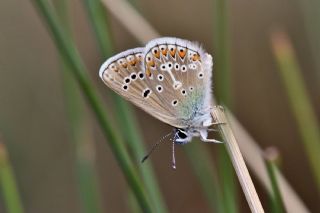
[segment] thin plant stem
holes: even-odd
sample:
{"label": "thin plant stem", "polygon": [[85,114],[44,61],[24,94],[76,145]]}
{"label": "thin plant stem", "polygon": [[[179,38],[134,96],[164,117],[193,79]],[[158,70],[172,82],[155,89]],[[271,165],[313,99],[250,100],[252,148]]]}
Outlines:
{"label": "thin plant stem", "polygon": [[[76,175],[78,186],[78,190],[80,195],[83,212],[97,213],[101,212],[100,195],[98,188],[98,184],[95,166],[95,153],[92,134],[92,127],[90,124],[84,102],[82,98],[75,80],[68,69],[69,68],[63,58],[61,56],[62,68],[62,73],[63,87],[65,98],[66,112],[69,122],[71,137],[70,139],[73,143],[76,153],[75,165],[76,169]],[[66,32],[68,32],[71,36],[71,28],[70,30],[68,7],[69,1],[61,0],[54,2],[57,13]]]}
{"label": "thin plant stem", "polygon": [[222,103],[230,109],[232,108],[231,80],[230,57],[230,40],[228,28],[228,0],[214,0],[215,4],[215,29],[214,38],[215,49],[216,73],[215,77],[216,91],[216,96],[219,103]]}
{"label": "thin plant stem", "polygon": [[64,57],[70,67],[70,71],[72,72],[87,100],[99,123],[103,133],[106,138],[119,165],[129,185],[136,197],[143,212],[151,212],[151,205],[149,201],[142,185],[141,180],[137,174],[127,151],[123,143],[116,135],[110,124],[100,98],[88,77],[86,70],[78,53],[71,38],[64,32],[53,10],[48,1],[44,0],[34,0],[35,5],[47,24],[48,26],[61,57]]}
{"label": "thin plant stem", "polygon": [[303,17],[305,24],[301,27],[305,27],[307,38],[307,42],[311,51],[311,56],[313,60],[313,62],[315,66],[315,73],[317,82],[315,82],[318,86],[318,90],[320,87],[320,60],[318,60],[318,59],[320,52],[320,43],[319,39],[320,35],[320,28],[319,24],[320,16],[320,2],[318,1],[305,1],[301,0],[297,2],[299,2]]}
{"label": "thin plant stem", "polygon": [[320,126],[317,120],[316,114],[313,108],[305,85],[303,81],[303,77],[299,68],[295,54],[292,46],[287,35],[283,32],[279,31],[273,33],[271,38],[273,50],[279,69],[278,69],[283,81],[284,85],[290,104],[291,109],[298,126],[298,130],[301,136],[303,144],[317,184],[318,189],[320,192],[320,166],[319,168],[320,157],[319,153],[320,147]]}
{"label": "thin plant stem", "polygon": [[277,164],[279,160],[279,155],[277,149],[274,147],[270,147],[266,149],[264,153],[266,166],[271,184],[272,188],[272,193],[269,193],[271,202],[271,212],[274,213],[281,213],[285,212],[284,209],[282,196],[279,187],[278,179],[276,174],[278,170],[278,166]]}
{"label": "thin plant stem", "polygon": [[[156,38],[160,36],[158,32],[135,10],[134,7],[124,0],[116,0],[118,1],[110,0],[101,0],[102,2],[112,15],[118,19],[131,33],[136,39],[144,44],[145,43],[152,39]],[[125,16],[122,14],[126,14]]]}
{"label": "thin plant stem", "polygon": [[0,188],[2,192],[3,197],[5,206],[8,213],[23,213],[24,211],[17,185],[11,165],[9,160],[7,151],[1,135],[0,136]]}
{"label": "thin plant stem", "polygon": [[[215,95],[219,103],[221,103],[226,106],[230,109],[232,109],[231,79],[230,58],[230,39],[228,27],[228,0],[214,0],[215,4],[214,15],[215,13],[215,28],[214,32],[215,56],[215,86]],[[227,151],[225,147],[221,146],[218,150],[218,166],[220,173],[220,183],[222,184],[224,200],[223,201],[226,208],[226,212],[233,213],[238,212],[237,201],[237,188],[235,175],[230,158]]]}
{"label": "thin plant stem", "polygon": [[[145,153],[145,149],[140,131],[134,115],[132,107],[125,101],[120,97],[114,93],[112,93],[112,98],[116,105],[116,116],[121,127],[124,136],[128,146],[133,152],[135,162],[139,162],[142,157]],[[99,0],[84,0],[97,40],[97,44],[100,48],[101,54],[104,58],[110,57],[113,52],[111,37],[110,32],[107,21],[107,16]],[[144,181],[144,184],[152,202],[156,212],[163,213],[168,212],[167,208],[156,180],[156,177],[152,168],[151,162],[146,162],[143,166],[139,166],[140,172]]]}
{"label": "thin plant stem", "polygon": [[216,166],[215,168],[214,162],[210,155],[210,152],[203,147],[203,145],[196,142],[193,142],[184,147],[190,161],[195,174],[199,180],[203,191],[205,193],[207,201],[213,213],[214,212],[222,212],[224,213],[228,211],[224,210],[228,207],[224,206],[222,191],[219,181]]}
{"label": "thin plant stem", "polygon": [[[248,165],[262,185],[266,189],[268,193],[272,193],[272,188],[271,184],[264,161],[263,152],[256,141],[253,139],[237,119],[234,117],[230,111],[226,111],[229,120],[233,131],[237,138],[238,138],[239,146],[241,150]],[[305,205],[281,173],[279,170],[276,175],[278,180],[280,190],[283,197],[283,201],[286,209],[290,212],[308,213],[310,212]]]}
{"label": "thin plant stem", "polygon": [[211,112],[213,118],[215,122],[219,123],[218,125],[221,134],[223,138],[237,175],[241,186],[243,191],[245,195],[250,208],[252,213],[263,213],[264,211],[253,183],[243,158],[236,140],[225,114],[223,107],[219,106],[214,106]]}

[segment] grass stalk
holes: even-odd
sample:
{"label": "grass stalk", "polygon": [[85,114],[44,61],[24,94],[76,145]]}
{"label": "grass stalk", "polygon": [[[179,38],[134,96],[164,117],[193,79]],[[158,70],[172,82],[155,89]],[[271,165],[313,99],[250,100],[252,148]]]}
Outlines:
{"label": "grass stalk", "polygon": [[151,212],[151,205],[149,201],[142,185],[141,180],[137,174],[127,151],[123,143],[116,135],[109,122],[107,114],[102,104],[101,100],[87,75],[86,68],[85,68],[72,40],[63,30],[53,10],[48,1],[44,0],[33,0],[35,5],[47,24],[52,35],[54,41],[60,54],[68,63],[69,69],[73,74],[84,94],[99,123],[103,133],[107,140],[118,163],[127,181],[138,201],[143,212]]}
{"label": "grass stalk", "polygon": [[222,191],[219,181],[216,166],[215,168],[214,162],[210,155],[209,151],[204,148],[203,144],[199,144],[198,142],[193,142],[184,147],[187,154],[188,158],[191,163],[194,173],[198,179],[204,193],[208,202],[212,212],[226,212],[227,206],[224,206]]}
{"label": "grass stalk", "polygon": [[274,213],[281,213],[285,212],[284,210],[283,201],[279,186],[278,180],[276,174],[278,170],[278,166],[277,164],[279,160],[279,155],[277,149],[273,147],[270,147],[266,149],[264,153],[266,166],[271,184],[272,188],[272,193],[268,193],[270,194],[271,206],[271,212]]}
{"label": "grass stalk", "polygon": [[319,153],[320,147],[320,128],[315,111],[312,106],[308,93],[304,84],[302,75],[292,46],[287,35],[283,32],[275,32],[272,36],[272,45],[274,54],[278,64],[279,69],[290,104],[291,109],[298,126],[298,130],[301,136],[304,147],[319,191],[320,191],[320,166],[319,168],[320,157]]}
{"label": "grass stalk", "polygon": [[216,91],[216,96],[219,103],[224,103],[222,104],[229,107],[227,108],[232,108],[231,80],[230,57],[230,40],[228,26],[228,0],[215,0],[215,34],[214,32],[215,56],[216,66],[215,71],[216,73],[215,77]]}
{"label": "grass stalk", "polygon": [[[215,0],[215,32],[214,36],[215,52],[215,60],[216,64],[215,71],[215,79],[216,89],[215,94],[219,104],[220,103],[226,106],[230,109],[232,108],[231,80],[230,57],[230,40],[228,26],[228,1],[224,0]],[[237,188],[234,171],[227,151],[225,147],[219,147],[218,156],[218,166],[220,173],[220,178],[223,190],[224,197],[223,201],[226,208],[226,212],[233,213],[238,212],[237,201]]]}
{"label": "grass stalk", "polygon": [[[241,150],[248,165],[262,185],[268,193],[272,193],[272,188],[270,180],[268,175],[263,156],[263,152],[256,141],[252,138],[249,134],[239,122],[232,114],[231,112],[227,111],[227,116],[230,122],[232,129],[238,140]],[[285,208],[290,212],[308,213],[310,212],[294,190],[293,189],[281,173],[279,170],[276,175],[278,180],[280,191],[283,196],[283,200]]]}
{"label": "grass stalk", "polygon": [[211,114],[214,119],[219,125],[220,132],[225,142],[226,147],[232,161],[235,170],[239,180],[240,184],[245,195],[250,208],[252,213],[263,213],[264,211],[249,173],[234,135],[230,127],[230,125],[225,115],[224,109],[220,105],[213,108]]}
{"label": "grass stalk", "polygon": [[[82,98],[75,80],[72,76],[66,61],[61,57],[62,67],[62,73],[63,87],[65,98],[66,112],[68,118],[71,136],[71,140],[73,143],[76,153],[75,165],[78,188],[81,200],[81,206],[84,212],[97,213],[101,212],[100,194],[98,188],[98,179],[95,168],[95,155],[93,138],[91,133],[92,129],[89,120],[88,115],[85,108],[85,104]],[[71,29],[69,25],[68,1],[61,0],[59,1],[54,1],[57,13],[66,32],[68,32],[71,36]]]}
{"label": "grass stalk", "polygon": [[14,175],[8,156],[8,154],[5,145],[1,136],[0,137],[0,188],[2,192],[3,197],[5,206],[8,213],[22,213],[24,212],[23,207],[18,190],[17,184]]}
{"label": "grass stalk", "polygon": [[[122,133],[124,136],[128,146],[133,152],[135,162],[139,162],[146,152],[144,147],[143,140],[134,115],[132,107],[124,100],[120,97],[114,93],[112,93],[112,98],[116,105],[116,116],[118,121],[121,125]],[[94,29],[95,35],[97,39],[97,45],[100,47],[101,53],[104,59],[110,57],[113,52],[112,45],[110,30],[108,29],[107,16],[99,0],[84,0],[88,14]],[[152,166],[150,161],[141,166],[139,166],[140,172],[144,181],[144,184],[152,202],[155,208],[155,212],[163,213],[168,212],[166,205],[162,196],[158,185],[156,179]]]}
{"label": "grass stalk", "polygon": [[320,88],[320,60],[318,60],[318,58],[320,54],[320,43],[319,39],[320,35],[320,29],[319,25],[320,15],[320,2],[318,1],[305,1],[301,0],[297,2],[299,2],[303,17],[304,21],[304,27],[306,28],[307,40],[309,47],[311,51],[311,56],[313,60],[313,62],[315,66],[316,76],[318,80],[315,84],[318,84],[318,88]]}

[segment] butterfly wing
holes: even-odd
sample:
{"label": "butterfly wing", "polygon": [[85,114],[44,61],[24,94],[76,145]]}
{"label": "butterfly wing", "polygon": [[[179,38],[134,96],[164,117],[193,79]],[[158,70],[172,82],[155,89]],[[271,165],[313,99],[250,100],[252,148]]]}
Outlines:
{"label": "butterfly wing", "polygon": [[163,121],[172,119],[166,112],[161,103],[159,96],[155,95],[153,90],[148,86],[145,80],[145,73],[143,70],[143,54],[144,48],[134,48],[136,49],[131,49],[118,54],[108,59],[101,67],[99,71],[99,75],[105,84],[117,93],[122,96],[126,99],[150,114]]}
{"label": "butterfly wing", "polygon": [[205,115],[211,102],[211,87],[212,57],[208,54],[197,44],[185,40],[174,38],[161,38],[150,41],[145,48],[135,48],[118,54],[108,59],[100,68],[99,75],[107,86],[151,115],[164,122],[175,127],[184,128],[193,125]]}
{"label": "butterfly wing", "polygon": [[176,38],[161,38],[150,41],[147,45],[144,52],[144,67],[147,85],[158,95],[160,101],[159,105],[166,109],[168,115],[173,118],[166,122],[173,126],[183,128],[190,126],[202,125],[200,123],[207,119],[211,103],[211,91],[212,61],[212,57],[207,53],[196,43]]}

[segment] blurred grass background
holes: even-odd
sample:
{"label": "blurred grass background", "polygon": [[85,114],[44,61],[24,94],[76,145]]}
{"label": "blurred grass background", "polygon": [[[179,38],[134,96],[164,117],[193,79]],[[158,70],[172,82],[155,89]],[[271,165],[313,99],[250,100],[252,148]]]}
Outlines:
{"label": "blurred grass background", "polygon": [[[29,1],[19,2],[15,0],[1,3],[0,12],[0,130],[5,140],[8,158],[11,162],[24,212],[85,212],[80,198],[75,161],[77,154],[70,132],[69,112],[66,108],[66,99],[60,60],[45,23]],[[256,2],[242,0],[240,1],[228,1],[227,7],[226,38],[229,58],[225,69],[231,69],[227,79],[232,99],[226,102],[232,103],[232,110],[262,147],[275,146],[279,150],[282,161],[281,170],[294,188],[312,212],[319,212],[319,190],[312,167],[308,160],[312,154],[304,151],[303,139],[300,135],[300,128],[292,111],[294,102],[288,96],[270,42],[270,38],[275,29],[281,29],[289,35],[301,73],[300,79],[305,83],[308,99],[315,110],[313,118],[319,120],[320,109],[319,88],[319,72],[317,62],[319,42],[312,33],[316,34],[318,30],[310,31],[310,25],[319,30],[319,11],[309,10],[317,6],[315,2],[290,1],[289,0]],[[206,171],[202,166],[215,164],[213,173],[199,175],[200,177],[222,175],[223,169],[218,161],[219,145],[211,144],[197,143],[189,146],[194,146],[194,159],[192,149],[185,150],[177,146],[177,156],[178,170],[174,173],[170,167],[170,146],[163,145],[151,157],[159,187],[169,212],[221,212],[214,201],[219,202],[219,190],[215,192],[203,192],[203,183],[208,184],[208,180],[199,181],[197,171],[192,168],[199,168],[200,172]],[[219,27],[220,15],[216,13],[219,0],[198,2],[194,1],[154,1],[138,0],[133,2],[137,9],[162,35],[175,36],[200,41],[213,56],[223,55],[216,40],[223,29]],[[127,128],[120,121],[114,99],[98,77],[98,70],[108,53],[102,49],[103,42],[97,39],[94,22],[89,18],[85,1],[71,1],[68,10],[71,30],[74,40],[96,86],[104,96],[106,109],[114,122],[113,128],[119,133],[127,132]],[[91,133],[90,139],[95,153],[93,163],[97,169],[97,178],[102,212],[131,212],[131,204],[125,180],[90,111],[84,110]],[[162,136],[172,129],[135,108],[133,108],[137,119],[145,145],[149,147]],[[141,45],[119,22],[107,13],[107,22],[101,24],[109,29],[114,53]],[[238,212],[249,212],[241,191],[237,190],[231,195],[237,197],[235,205]],[[211,156],[205,163],[197,162],[197,151],[204,147]],[[147,166],[139,164],[138,154],[132,154],[132,160],[137,171],[145,171]],[[268,202],[268,197],[263,189],[257,184],[258,192],[265,207]],[[7,212],[5,195],[0,193],[0,212]],[[219,74],[219,60],[214,72]],[[319,146],[320,141],[314,141],[315,146]],[[191,155],[192,165],[189,160]]]}

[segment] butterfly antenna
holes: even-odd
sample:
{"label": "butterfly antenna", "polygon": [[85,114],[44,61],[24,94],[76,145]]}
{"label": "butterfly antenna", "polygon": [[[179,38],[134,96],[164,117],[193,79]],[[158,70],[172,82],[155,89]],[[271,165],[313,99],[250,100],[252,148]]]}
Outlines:
{"label": "butterfly antenna", "polygon": [[144,159],[141,160],[141,164],[142,163],[149,158],[149,157],[153,152],[164,140],[165,139],[173,133],[171,132],[161,138],[158,142],[154,144],[148,152],[148,154],[142,158]]}

